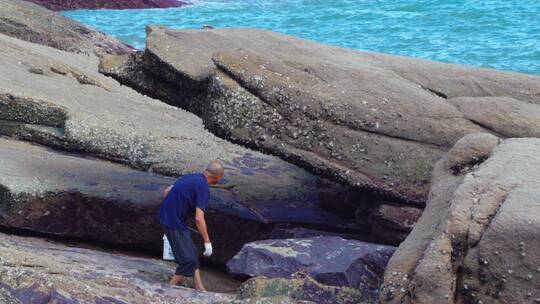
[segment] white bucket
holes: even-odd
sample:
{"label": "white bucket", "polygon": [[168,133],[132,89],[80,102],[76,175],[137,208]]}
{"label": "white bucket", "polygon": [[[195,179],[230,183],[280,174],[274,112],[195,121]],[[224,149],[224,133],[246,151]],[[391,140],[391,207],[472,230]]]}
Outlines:
{"label": "white bucket", "polygon": [[170,244],[166,235],[163,235],[163,259],[166,260],[174,260],[174,257]]}

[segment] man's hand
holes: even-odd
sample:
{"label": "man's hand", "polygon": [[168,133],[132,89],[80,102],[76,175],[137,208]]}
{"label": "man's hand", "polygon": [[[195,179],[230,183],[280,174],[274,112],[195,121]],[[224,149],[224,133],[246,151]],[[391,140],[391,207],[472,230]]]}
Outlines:
{"label": "man's hand", "polygon": [[212,244],[210,243],[206,243],[204,244],[205,248],[205,252],[204,250],[203,254],[205,257],[210,257],[212,255],[213,251]]}
{"label": "man's hand", "polygon": [[195,217],[195,223],[201,236],[203,239],[205,247],[205,250],[203,254],[206,258],[207,257],[211,256],[213,251],[212,247],[208,233],[206,224],[204,216],[204,212],[201,208],[196,208]]}

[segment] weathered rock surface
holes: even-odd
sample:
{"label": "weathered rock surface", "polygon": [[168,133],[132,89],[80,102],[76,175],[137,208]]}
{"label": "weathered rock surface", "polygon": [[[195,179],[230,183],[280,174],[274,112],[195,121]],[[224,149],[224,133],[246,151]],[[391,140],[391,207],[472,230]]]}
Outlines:
{"label": "weathered rock surface", "polygon": [[0,137],[0,225],[5,226],[117,244],[160,249],[159,243],[162,232],[156,217],[163,196],[162,191],[168,185],[174,182],[173,178],[137,171],[124,166],[100,160],[84,158],[52,151],[45,148]]}
{"label": "weathered rock surface", "polygon": [[244,245],[241,251],[227,263],[228,270],[232,274],[243,278],[248,277],[264,276],[272,278],[288,278],[295,273],[300,272],[307,274],[322,284],[334,286],[345,286],[361,290],[365,298],[376,299],[386,265],[395,250],[395,247],[380,245],[352,240],[346,240],[339,237],[317,237],[313,238],[258,241]]}
{"label": "weathered rock surface", "polygon": [[35,3],[39,5],[55,11],[62,10],[87,9],[136,9],[159,8],[179,7],[186,4],[186,2],[178,0],[116,0],[114,1],[104,0],[34,0],[26,0]]}
{"label": "weathered rock surface", "polygon": [[[360,52],[332,47],[267,31],[251,29],[173,30],[152,25],[148,30],[147,48],[144,53],[122,58],[113,57],[102,60],[101,70],[140,91],[200,115],[208,128],[221,137],[274,154],[319,174],[355,187],[366,188],[398,200],[422,204],[427,198],[431,173],[434,163],[463,136],[470,133],[491,132],[500,136],[535,136],[540,126],[534,114],[540,107],[540,77],[485,69],[481,69],[367,52]],[[475,113],[467,110],[465,101],[458,98],[472,98],[485,110]],[[512,114],[503,118],[491,119],[510,108]],[[495,103],[488,98],[498,98]]]}
{"label": "weathered rock surface", "polygon": [[[25,238],[0,234],[0,302],[11,304],[64,303],[93,303],[104,304],[141,303],[203,303],[230,302],[235,296],[227,294],[211,292],[201,293],[183,287],[171,288],[168,284],[168,279],[174,271],[173,264],[153,259],[127,256],[122,254],[79,248],[33,238]],[[208,273],[204,273],[210,290],[227,287],[227,284],[216,281],[216,287],[211,284],[216,278],[208,277]]]}
{"label": "weathered rock surface", "polygon": [[[100,56],[106,54],[122,54],[131,53],[133,49],[117,40],[102,33],[94,30],[68,18],[64,17],[30,2],[17,0],[0,0],[0,33],[20,39],[48,46],[67,51],[86,54],[94,54]],[[108,3],[117,3],[117,1],[108,1]]]}
{"label": "weathered rock surface", "polygon": [[251,279],[244,283],[238,290],[236,299],[231,303],[242,304],[254,303],[265,304],[299,303],[336,304],[352,304],[375,303],[367,299],[365,299],[360,292],[354,289],[346,287],[327,286],[301,274],[297,274],[292,279],[259,277]]}
{"label": "weathered rock surface", "polygon": [[415,224],[422,214],[422,209],[409,206],[401,206],[384,204],[380,204],[374,211],[370,213],[369,222],[375,238],[391,244],[398,244],[403,241],[412,230]]}
{"label": "weathered rock surface", "polygon": [[497,138],[484,134],[474,134],[463,138],[435,167],[429,201],[422,216],[411,233],[389,262],[380,299],[382,303],[527,303],[537,301],[540,297],[537,286],[540,243],[537,232],[540,227],[540,206],[538,202],[539,195],[540,139],[530,138],[504,140],[498,144]]}
{"label": "weathered rock surface", "polygon": [[0,56],[0,63],[3,68],[0,74],[0,134],[38,143],[59,149],[92,155],[126,164],[134,168],[175,177],[191,172],[201,171],[210,160],[218,158],[225,162],[227,174],[223,186],[235,185],[234,189],[213,189],[208,217],[210,232],[218,248],[213,258],[217,261],[223,263],[236,254],[244,243],[267,238],[275,223],[289,223],[293,225],[325,230],[338,230],[352,234],[360,232],[353,216],[334,213],[323,208],[319,192],[323,184],[320,179],[295,166],[276,158],[235,145],[216,137],[205,130],[201,120],[194,115],[143,96],[98,73],[96,60],[90,57],[58,51],[50,48],[28,43],[0,35],[0,52],[9,56]]}

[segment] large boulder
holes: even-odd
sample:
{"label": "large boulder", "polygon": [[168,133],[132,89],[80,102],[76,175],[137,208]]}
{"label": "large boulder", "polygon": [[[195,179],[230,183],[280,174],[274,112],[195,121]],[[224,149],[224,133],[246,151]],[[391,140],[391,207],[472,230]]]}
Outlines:
{"label": "large boulder", "polygon": [[[538,119],[530,119],[540,107],[540,77],[528,75],[467,67],[388,55],[342,49],[263,30],[242,29],[175,30],[151,25],[147,30],[147,47],[144,53],[121,58],[104,58],[100,70],[145,93],[193,112],[200,116],[211,131],[224,138],[277,155],[322,176],[381,194],[391,204],[415,203],[421,206],[427,199],[430,178],[434,163],[461,138],[468,133],[488,132],[502,136],[534,136],[540,128]],[[481,104],[482,112],[473,114],[463,97]],[[494,120],[489,118],[506,112],[511,107],[512,115]],[[492,102],[488,97],[500,98]]]}
{"label": "large boulder", "polygon": [[540,301],[536,280],[538,266],[540,262],[540,242],[537,231],[540,227],[540,207],[538,200],[540,193],[540,138],[509,139],[499,142],[493,135],[475,134],[463,138],[435,167],[429,201],[422,216],[411,233],[389,262],[380,299],[382,303],[524,303]]}
{"label": "large boulder", "polygon": [[272,278],[289,278],[295,273],[299,272],[307,274],[322,284],[334,286],[345,286],[361,290],[366,298],[376,299],[387,262],[395,251],[395,247],[374,244],[328,236],[312,238],[258,241],[244,245],[241,251],[227,263],[228,271],[236,276],[245,278],[249,277],[264,276]]}
{"label": "large boulder", "polygon": [[[133,52],[132,48],[113,38],[70,19],[59,15],[35,4],[26,1],[16,0],[0,0],[0,33],[20,39],[56,48],[67,51],[86,54],[94,54],[100,56],[107,54],[124,54]],[[107,1],[110,3],[115,3],[118,1]]]}
{"label": "large boulder", "polygon": [[232,189],[213,189],[208,219],[210,232],[214,239],[223,245],[213,258],[222,263],[238,252],[244,243],[267,238],[276,223],[289,223],[294,226],[306,226],[314,229],[345,232],[354,234],[361,232],[352,215],[340,214],[324,208],[319,193],[322,187],[331,187],[333,183],[322,183],[321,179],[296,166],[277,158],[247,149],[218,138],[207,131],[199,118],[192,114],[144,96],[97,72],[97,62],[95,58],[64,52],[0,35],[0,52],[9,55],[0,57],[0,62],[4,72],[0,74],[0,134],[53,147],[59,149],[90,155],[122,163],[136,169],[176,177],[191,172],[200,172],[213,159],[221,159],[227,168],[223,186],[236,186]]}
{"label": "large boulder", "polygon": [[105,0],[61,0],[63,1],[55,0],[26,0],[55,11],[63,10],[86,9],[137,9],[162,8],[179,7],[186,4],[186,2],[179,0],[117,0],[113,1]]}
{"label": "large boulder", "polygon": [[156,219],[165,186],[175,182],[173,178],[137,171],[118,164],[60,153],[42,147],[0,137],[0,226],[11,227],[122,245],[138,246],[142,248],[159,250],[162,231]]}
{"label": "large boulder", "polygon": [[240,286],[235,299],[232,303],[239,304],[273,304],[296,303],[302,303],[309,304],[313,303],[322,304],[359,304],[376,303],[364,297],[358,290],[346,287],[327,286],[301,274],[295,274],[292,279],[257,277],[249,280]]}
{"label": "large boulder", "polygon": [[[0,302],[10,304],[63,303],[84,303],[115,304],[132,303],[136,304],[157,303],[203,303],[230,302],[235,297],[229,294],[212,292],[201,293],[183,287],[171,288],[167,282],[175,267],[170,263],[148,258],[134,257],[116,252],[112,253],[90,249],[85,249],[45,240],[12,236],[0,233]],[[205,272],[207,287],[212,291],[218,290],[231,292],[229,288],[235,285],[226,281],[221,281]]]}

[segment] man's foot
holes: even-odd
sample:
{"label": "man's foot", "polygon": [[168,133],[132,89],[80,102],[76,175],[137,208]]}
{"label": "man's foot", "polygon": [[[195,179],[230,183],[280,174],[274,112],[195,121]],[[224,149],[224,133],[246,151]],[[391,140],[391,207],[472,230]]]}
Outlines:
{"label": "man's foot", "polygon": [[202,282],[200,273],[199,269],[196,269],[194,275],[194,285],[195,289],[199,291],[200,292],[206,292],[206,288],[204,286]]}
{"label": "man's foot", "polygon": [[184,281],[184,280],[183,276],[175,275],[174,274],[169,283],[169,284],[174,286],[182,284]]}
{"label": "man's foot", "polygon": [[207,292],[208,291],[204,288],[195,288],[197,291],[205,293],[203,292]]}

